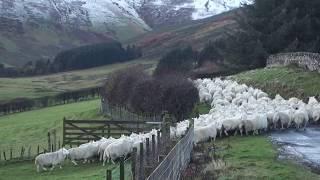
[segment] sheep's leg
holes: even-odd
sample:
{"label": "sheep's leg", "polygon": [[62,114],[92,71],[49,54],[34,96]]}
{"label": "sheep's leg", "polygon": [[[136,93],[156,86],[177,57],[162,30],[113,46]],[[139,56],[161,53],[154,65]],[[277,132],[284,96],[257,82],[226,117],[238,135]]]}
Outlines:
{"label": "sheep's leg", "polygon": [[58,166],[61,168],[59,169],[62,169],[62,165]]}
{"label": "sheep's leg", "polygon": [[37,165],[37,172],[40,172],[40,165]]}
{"label": "sheep's leg", "polygon": [[49,170],[52,171],[53,171],[55,167],[55,165],[52,165],[51,169]]}
{"label": "sheep's leg", "polygon": [[237,129],[234,134],[234,136],[236,136],[238,132]]}
{"label": "sheep's leg", "polygon": [[281,130],[285,129],[284,128],[284,123],[281,122]]}
{"label": "sheep's leg", "polygon": [[84,159],[83,164],[85,164],[89,161],[87,159]]}
{"label": "sheep's leg", "polygon": [[105,164],[106,160],[103,160],[103,166],[105,166]]}
{"label": "sheep's leg", "polygon": [[250,135],[249,134],[248,130],[246,130],[246,136]]}
{"label": "sheep's leg", "polygon": [[111,163],[114,164],[115,164],[115,163],[111,157],[110,159]]}
{"label": "sheep's leg", "polygon": [[71,160],[71,161],[76,167],[78,165],[76,161],[75,160]]}
{"label": "sheep's leg", "polygon": [[227,130],[224,130],[225,135],[228,136],[229,136]]}

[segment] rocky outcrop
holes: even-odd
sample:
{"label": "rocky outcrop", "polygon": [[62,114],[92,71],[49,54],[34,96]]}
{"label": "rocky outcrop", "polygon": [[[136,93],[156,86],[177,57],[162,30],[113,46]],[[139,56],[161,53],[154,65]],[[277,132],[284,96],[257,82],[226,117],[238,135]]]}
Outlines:
{"label": "rocky outcrop", "polygon": [[267,67],[287,66],[290,65],[297,65],[297,66],[305,69],[311,71],[316,71],[320,73],[320,54],[316,53],[302,52],[296,52],[294,53],[281,53],[273,55],[270,56],[267,61]]}

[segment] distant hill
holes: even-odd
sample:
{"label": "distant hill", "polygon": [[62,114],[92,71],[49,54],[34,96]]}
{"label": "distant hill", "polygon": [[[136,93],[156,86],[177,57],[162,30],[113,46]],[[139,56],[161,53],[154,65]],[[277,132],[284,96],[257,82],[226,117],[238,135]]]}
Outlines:
{"label": "distant hill", "polygon": [[164,28],[160,28],[151,32],[142,35],[127,42],[129,44],[134,42],[138,46],[142,47],[144,56],[153,58],[161,56],[167,52],[175,48],[179,47],[183,47],[187,45],[191,45],[195,49],[199,50],[203,48],[209,41],[217,39],[225,34],[228,29],[236,28],[237,24],[235,20],[235,14],[237,10],[234,10],[202,20],[194,21],[181,25],[171,26]]}
{"label": "distant hill", "polygon": [[193,20],[203,19],[239,7],[242,2],[247,3],[251,0],[147,0],[0,0],[0,63],[12,66],[20,66],[29,61],[35,61],[41,59],[46,60],[55,56],[58,52],[80,46],[85,45],[107,42],[111,39],[115,39],[122,42],[153,30],[157,33],[159,28],[174,24],[179,26],[186,23],[199,24]]}
{"label": "distant hill", "polygon": [[151,28],[143,21],[135,10],[124,0],[67,0],[0,0],[0,63],[3,63],[14,66],[20,66],[29,61],[35,61],[39,59],[46,59],[51,58],[61,51],[83,45],[98,43],[108,42],[112,39],[124,40],[146,32]]}

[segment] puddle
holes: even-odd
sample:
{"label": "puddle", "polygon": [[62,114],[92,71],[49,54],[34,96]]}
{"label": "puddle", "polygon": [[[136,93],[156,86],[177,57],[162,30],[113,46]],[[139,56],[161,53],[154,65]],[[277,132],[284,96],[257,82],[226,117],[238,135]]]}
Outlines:
{"label": "puddle", "polygon": [[316,170],[319,174],[320,170],[320,128],[309,128],[305,131],[301,130],[297,131],[293,129],[292,130],[273,132],[270,136],[273,142],[279,145],[279,150],[280,154],[278,158],[283,159],[289,158],[290,159],[296,160],[305,164]]}

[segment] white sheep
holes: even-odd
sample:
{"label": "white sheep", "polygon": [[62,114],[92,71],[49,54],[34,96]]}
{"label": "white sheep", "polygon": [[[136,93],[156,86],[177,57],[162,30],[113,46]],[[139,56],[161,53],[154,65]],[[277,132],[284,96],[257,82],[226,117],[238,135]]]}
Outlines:
{"label": "white sheep", "polygon": [[222,134],[221,135],[222,131],[225,133],[226,136],[229,136],[228,131],[236,130],[235,131],[234,135],[238,134],[237,133],[237,129],[238,131],[241,124],[239,123],[241,123],[241,119],[237,118],[229,118],[231,119],[227,119],[222,122],[222,130],[220,133],[220,137]]}
{"label": "white sheep", "polygon": [[64,148],[61,149],[55,152],[52,152],[38,155],[35,159],[35,164],[37,168],[37,172],[40,172],[41,170],[42,169],[46,171],[48,170],[45,168],[51,166],[51,171],[54,169],[56,165],[60,165],[60,168],[62,168],[62,164],[65,159],[68,156],[69,152]]}
{"label": "white sheep", "polygon": [[72,162],[74,165],[78,165],[76,161],[79,160],[84,160],[83,163],[87,163],[88,161],[96,156],[98,156],[99,147],[99,143],[94,142],[90,142],[82,145],[81,146],[69,149],[69,157]]}
{"label": "white sheep", "polygon": [[293,115],[293,121],[295,124],[296,125],[296,129],[299,129],[301,125],[302,125],[305,131],[306,127],[306,126],[309,120],[309,117],[307,111],[305,110],[300,109],[300,110],[295,111]]}
{"label": "white sheep", "polygon": [[292,120],[291,116],[291,112],[280,111],[282,112],[277,112],[275,113],[273,119],[273,121],[276,125],[279,121],[281,124],[281,129],[285,129],[284,128],[286,124],[288,129],[289,128],[291,124]]}
{"label": "white sheep", "polygon": [[215,124],[216,123],[212,123],[206,126],[195,126],[194,131],[194,143],[197,144],[197,143],[206,141],[212,138],[214,142],[216,140],[217,132],[217,128]]}
{"label": "white sheep", "polygon": [[133,142],[130,140],[126,138],[122,139],[119,139],[114,142],[108,146],[107,147],[104,152],[103,161],[103,165],[104,167],[107,160],[111,160],[114,165],[114,160],[115,160],[120,157],[126,156],[130,153],[132,152],[133,146]]}
{"label": "white sheep", "polygon": [[102,161],[103,159],[104,150],[105,150],[107,146],[114,142],[116,139],[115,139],[111,137],[107,139],[99,145],[98,150],[99,160]]}

